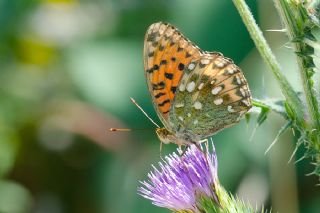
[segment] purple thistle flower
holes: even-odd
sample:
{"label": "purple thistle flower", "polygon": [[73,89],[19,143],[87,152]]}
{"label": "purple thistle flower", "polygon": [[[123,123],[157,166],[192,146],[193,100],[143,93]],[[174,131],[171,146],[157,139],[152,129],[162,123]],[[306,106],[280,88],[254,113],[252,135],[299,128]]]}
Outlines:
{"label": "purple thistle flower", "polygon": [[175,153],[164,158],[166,159],[159,163],[160,170],[153,166],[154,171],[151,171],[148,175],[149,180],[141,182],[142,186],[138,188],[139,195],[151,200],[153,204],[158,206],[163,207],[177,211],[182,211],[180,210],[198,212],[197,201],[200,197],[210,198],[213,202],[218,204],[218,200],[215,191],[215,187],[218,182],[217,173],[217,159],[213,144],[212,145],[212,152],[210,155],[207,148],[206,154],[193,145],[187,149],[186,153],[182,156],[180,156]]}

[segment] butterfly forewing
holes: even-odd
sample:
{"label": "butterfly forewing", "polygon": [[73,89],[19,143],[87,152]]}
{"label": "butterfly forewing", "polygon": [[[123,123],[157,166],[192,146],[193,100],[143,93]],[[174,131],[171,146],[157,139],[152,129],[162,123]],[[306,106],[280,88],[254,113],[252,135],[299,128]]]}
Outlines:
{"label": "butterfly forewing", "polygon": [[180,83],[181,78],[186,65],[190,64],[190,61],[200,56],[200,50],[182,35],[177,29],[170,25],[165,23],[155,23],[150,26],[145,36],[144,51],[144,59],[145,73],[149,90],[151,94],[154,106],[159,117],[165,126],[165,127],[169,129],[168,121],[168,117],[172,102],[174,99],[176,90]]}

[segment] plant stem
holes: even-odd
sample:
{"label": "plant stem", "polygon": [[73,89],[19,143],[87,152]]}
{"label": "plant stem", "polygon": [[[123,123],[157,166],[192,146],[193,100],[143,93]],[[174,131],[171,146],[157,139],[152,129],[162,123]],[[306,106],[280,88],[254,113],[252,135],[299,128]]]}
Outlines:
{"label": "plant stem", "polygon": [[275,78],[278,82],[280,86],[282,93],[285,97],[288,103],[294,112],[297,124],[298,122],[300,126],[305,126],[303,106],[301,101],[296,93],[288,81],[282,73],[280,66],[272,52],[255,20],[252,15],[249,8],[244,0],[233,0],[233,2],[241,16],[243,21],[247,28],[251,37],[255,44],[262,57],[266,63],[270,68]]}
{"label": "plant stem", "polygon": [[[309,45],[304,42],[302,38],[306,36],[304,30],[305,22],[308,22],[307,17],[304,16],[303,10],[299,10],[300,7],[304,9],[302,3],[296,3],[292,1],[274,0],[274,2],[278,10],[280,16],[287,30],[288,35],[290,40],[293,41],[293,45],[299,67],[299,71],[303,87],[304,96],[306,97],[307,110],[310,118],[311,127],[311,131],[316,129],[319,134],[320,128],[320,116],[319,112],[318,103],[313,87],[312,76],[313,68],[310,64],[310,59],[313,63],[311,56],[306,54],[309,47]],[[314,135],[317,142],[318,140],[317,133]]]}

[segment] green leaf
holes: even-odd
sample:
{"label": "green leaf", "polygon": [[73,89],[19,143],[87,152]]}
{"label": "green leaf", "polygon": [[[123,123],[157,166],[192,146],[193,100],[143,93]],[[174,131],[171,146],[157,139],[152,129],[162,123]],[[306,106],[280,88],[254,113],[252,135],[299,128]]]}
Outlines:
{"label": "green leaf", "polygon": [[249,123],[251,118],[251,114],[250,113],[246,113],[248,114],[245,114],[245,118],[247,125]]}
{"label": "green leaf", "polygon": [[[306,138],[305,134],[301,134],[301,135],[297,142],[295,146],[295,148],[288,161],[288,163],[290,163],[297,151],[299,147],[303,144],[306,139]],[[305,154],[302,158],[298,159],[295,163],[296,163],[304,159],[306,157]]]}
{"label": "green leaf", "polygon": [[270,108],[269,107],[265,107],[261,106],[260,108],[261,110],[257,119],[257,121],[256,125],[253,130],[249,140],[252,141],[253,138],[255,134],[258,127],[266,120],[267,116],[270,111]]}
{"label": "green leaf", "polygon": [[261,111],[257,119],[257,125],[259,126],[266,120],[268,115],[270,111],[270,109],[268,108],[261,108]]}
{"label": "green leaf", "polygon": [[292,121],[290,121],[292,120],[288,121],[285,125],[281,127],[278,133],[273,141],[270,145],[265,152],[266,155],[269,151],[275,144],[277,142],[279,138],[286,130],[292,126]]}
{"label": "green leaf", "polygon": [[291,107],[290,106],[287,102],[284,102],[284,106],[286,111],[289,118],[294,121],[296,118],[295,114]]}
{"label": "green leaf", "polygon": [[264,108],[262,109],[271,111],[270,110],[282,116],[286,119],[288,119],[288,117],[287,113],[285,109],[285,101],[283,100],[279,100],[265,99],[267,100],[254,99],[252,103],[253,103],[253,106],[260,108]]}

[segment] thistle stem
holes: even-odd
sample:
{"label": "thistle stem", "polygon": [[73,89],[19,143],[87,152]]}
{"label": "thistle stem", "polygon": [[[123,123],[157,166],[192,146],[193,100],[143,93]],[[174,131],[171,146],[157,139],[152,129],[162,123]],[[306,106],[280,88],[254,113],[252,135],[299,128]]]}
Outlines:
{"label": "thistle stem", "polygon": [[248,30],[250,35],[254,42],[258,50],[265,62],[270,68],[275,78],[279,84],[283,95],[284,95],[288,103],[294,112],[296,121],[300,126],[304,126],[305,124],[304,118],[303,105],[301,101],[296,93],[284,75],[282,74],[280,66],[271,50],[262,33],[251,13],[249,8],[244,0],[232,0],[237,9],[242,19]]}
{"label": "thistle stem", "polygon": [[[274,0],[274,2],[281,18],[287,30],[288,35],[290,40],[293,41],[293,47],[296,54],[299,70],[300,76],[302,83],[304,96],[306,97],[306,101],[307,109],[310,120],[310,125],[311,131],[316,130],[319,134],[320,128],[320,115],[318,105],[318,103],[313,86],[312,76],[313,68],[310,64],[313,64],[311,56],[305,54],[308,48],[308,46],[302,38],[307,36],[304,35],[303,23],[308,20],[304,20],[304,15],[300,9],[299,11],[299,6],[303,7],[302,3],[296,3],[288,1],[280,0]],[[314,133],[315,141],[318,141],[319,137]],[[293,6],[294,3],[296,7],[290,7],[289,3]],[[294,13],[300,14],[296,17]]]}

